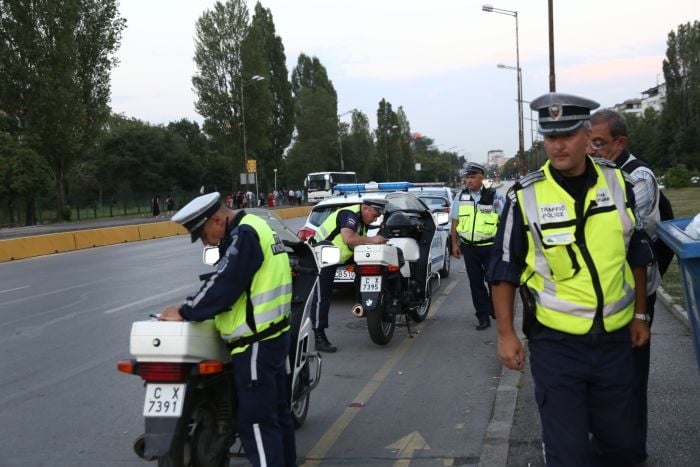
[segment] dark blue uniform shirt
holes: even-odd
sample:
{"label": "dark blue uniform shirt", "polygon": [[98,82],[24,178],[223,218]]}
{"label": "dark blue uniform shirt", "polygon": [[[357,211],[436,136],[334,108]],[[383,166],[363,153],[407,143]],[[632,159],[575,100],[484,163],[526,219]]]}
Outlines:
{"label": "dark blue uniform shirt", "polygon": [[217,270],[213,276],[203,283],[200,289],[195,295],[188,297],[185,303],[180,309],[180,314],[185,320],[194,321],[205,321],[230,308],[236,301],[249,287],[255,274],[262,264],[263,260],[263,254],[256,231],[248,225],[238,225],[246,212],[239,211],[229,225],[231,229],[230,234],[231,242],[224,255],[216,265]]}

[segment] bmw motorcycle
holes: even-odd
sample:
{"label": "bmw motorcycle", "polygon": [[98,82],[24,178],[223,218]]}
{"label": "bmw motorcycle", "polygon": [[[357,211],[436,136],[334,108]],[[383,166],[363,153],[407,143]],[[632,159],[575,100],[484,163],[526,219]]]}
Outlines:
{"label": "bmw motorcycle", "polygon": [[[244,457],[237,435],[236,419],[237,405],[229,353],[212,320],[199,323],[191,322],[161,321],[154,320],[133,322],[130,339],[130,351],[132,358],[118,362],[118,370],[141,377],[145,387],[143,414],[145,422],[145,432],[134,441],[134,449],[137,455],[145,460],[157,460],[159,466],[229,466],[229,457]],[[293,274],[293,294],[291,306],[291,346],[289,355],[290,371],[288,379],[291,409],[295,427],[303,425],[307,416],[311,391],[319,384],[322,363],[320,354],[315,351],[311,320],[309,316],[313,295],[317,292],[319,267],[338,263],[339,249],[328,246],[311,247],[300,241],[283,240],[288,253]],[[218,260],[219,250],[215,247],[204,249],[204,262],[211,265]],[[199,276],[204,281],[210,274]]]}
{"label": "bmw motorcycle", "polygon": [[[404,208],[386,211],[378,234],[388,239],[387,244],[377,245],[362,245],[355,247],[353,254],[356,292],[358,302],[351,310],[356,317],[365,317],[370,338],[375,344],[386,345],[392,340],[398,317],[404,317],[407,329],[411,336],[409,318],[415,322],[422,322],[428,315],[434,290],[440,287],[440,272],[433,269],[435,262],[432,256],[431,249],[437,228],[436,218],[429,210]],[[449,222],[445,213],[442,222]]]}

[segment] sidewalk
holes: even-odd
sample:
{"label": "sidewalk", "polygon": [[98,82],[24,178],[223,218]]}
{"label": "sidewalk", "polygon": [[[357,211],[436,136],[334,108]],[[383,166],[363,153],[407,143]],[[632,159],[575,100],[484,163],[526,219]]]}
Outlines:
{"label": "sidewalk", "polygon": [[[670,303],[667,295],[659,288],[652,331],[651,364],[648,389],[649,412],[648,451],[647,467],[686,466],[698,465],[700,457],[700,372],[696,361],[687,314],[677,306]],[[479,466],[538,467],[544,466],[541,443],[541,430],[539,416],[534,397],[534,388],[531,373],[528,366],[521,372],[503,369],[498,389],[491,422],[485,435]],[[518,309],[516,316],[516,326],[519,330],[521,313]]]}

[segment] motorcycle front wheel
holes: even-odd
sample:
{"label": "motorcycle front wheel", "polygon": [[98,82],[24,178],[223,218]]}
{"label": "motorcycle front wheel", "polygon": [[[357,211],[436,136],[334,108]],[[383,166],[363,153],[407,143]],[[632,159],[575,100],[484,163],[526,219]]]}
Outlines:
{"label": "motorcycle front wheel", "polygon": [[423,301],[420,305],[410,308],[409,315],[413,321],[417,322],[421,322],[425,320],[428,314],[430,307],[432,299],[432,285],[434,278],[427,281],[425,297]]}
{"label": "motorcycle front wheel", "polygon": [[309,365],[308,361],[301,370],[299,374],[299,380],[297,383],[298,387],[294,391],[298,394],[297,398],[292,401],[291,408],[292,417],[295,429],[300,428],[304,423],[308,413],[310,398],[310,380]]}
{"label": "motorcycle front wheel", "polygon": [[367,325],[370,337],[373,342],[378,345],[387,345],[392,339],[395,327],[395,315],[383,312],[390,304],[391,299],[388,293],[384,291],[379,296],[379,306],[374,310],[366,312]]}

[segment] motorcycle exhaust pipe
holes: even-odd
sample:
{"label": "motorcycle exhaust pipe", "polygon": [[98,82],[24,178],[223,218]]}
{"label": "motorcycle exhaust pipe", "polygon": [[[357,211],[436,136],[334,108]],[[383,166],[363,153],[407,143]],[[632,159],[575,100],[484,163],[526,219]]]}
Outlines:
{"label": "motorcycle exhaust pipe", "polygon": [[149,456],[145,455],[145,434],[142,434],[134,440],[133,448],[138,457],[147,461],[153,461],[158,458],[154,456]]}
{"label": "motorcycle exhaust pipe", "polygon": [[359,318],[361,318],[365,316],[365,312],[363,307],[362,304],[358,303],[353,306],[351,310],[353,315]]}

